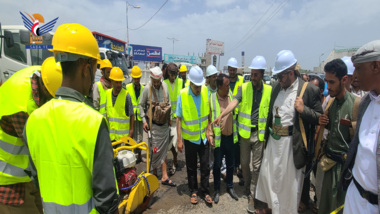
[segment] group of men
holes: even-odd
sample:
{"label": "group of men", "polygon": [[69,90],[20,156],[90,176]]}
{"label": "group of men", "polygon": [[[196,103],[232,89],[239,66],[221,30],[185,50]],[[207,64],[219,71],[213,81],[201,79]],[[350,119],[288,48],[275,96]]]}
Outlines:
{"label": "group of men", "polygon": [[[319,88],[302,80],[297,68],[297,60],[291,51],[285,50],[278,52],[272,73],[277,75],[278,83],[272,86],[263,83],[264,72],[267,67],[264,57],[256,55],[251,64],[251,81],[244,84],[241,77],[236,75],[237,61],[232,57],[228,62],[229,76],[218,73],[215,67],[209,66],[206,71],[207,87],[203,72],[198,66],[192,67],[186,76],[186,67],[179,68],[172,62],[166,67],[167,79],[162,82],[163,72],[159,67],[150,68],[150,81],[145,87],[140,84],[141,68],[132,67],[133,83],[122,89],[123,71],[106,60],[101,61],[96,40],[87,28],[79,24],[62,24],[57,28],[52,41],[54,57],[47,58],[41,66],[32,66],[17,72],[0,87],[0,213],[116,213],[120,199],[114,173],[112,143],[127,135],[138,142],[142,141],[142,130],[151,133],[153,154],[151,158],[153,171],[157,176],[157,168],[162,167],[161,184],[176,186],[169,178],[166,161],[167,152],[171,149],[174,157],[173,165],[175,169],[177,152],[185,152],[190,202],[196,204],[200,195],[208,203],[219,203],[222,158],[225,158],[227,192],[233,199],[238,200],[233,185],[234,169],[241,165],[245,191],[248,201],[247,211],[254,213],[297,213],[300,200],[306,167],[311,161],[315,153],[319,154],[319,168],[324,172],[318,213],[329,213],[344,205],[344,213],[378,213],[380,201],[378,197],[380,177],[379,172],[380,86],[380,40],[373,41],[360,48],[351,58],[355,71],[355,76],[361,84],[361,89],[368,92],[360,101],[346,89],[349,67],[342,58],[333,60],[324,67],[330,98],[323,111]],[[152,105],[171,108],[167,118],[153,120]],[[329,131],[320,153],[314,150],[315,139],[319,145],[319,133],[315,133],[316,126]],[[212,198],[209,191],[210,153],[213,158],[214,193]],[[93,83],[98,63],[103,75],[99,82]],[[201,184],[198,189],[197,173],[199,159]],[[265,203],[258,209],[259,201]],[[354,85],[353,92],[358,92]]]}

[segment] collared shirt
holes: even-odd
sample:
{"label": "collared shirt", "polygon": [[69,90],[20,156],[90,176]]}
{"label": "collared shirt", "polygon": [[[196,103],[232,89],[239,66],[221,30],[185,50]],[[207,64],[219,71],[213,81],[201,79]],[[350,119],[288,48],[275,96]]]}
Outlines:
{"label": "collared shirt", "polygon": [[[295,112],[294,104],[297,96],[297,92],[299,83],[299,79],[297,78],[293,84],[289,87],[286,89],[281,88],[281,89],[275,101],[273,111],[273,115],[276,115],[276,107],[280,107],[279,108],[278,112],[281,119],[281,124],[284,126],[290,126],[294,124]],[[273,116],[273,124],[274,122],[275,116],[274,118]]]}
{"label": "collared shirt", "polygon": [[[189,94],[191,95],[196,107],[198,116],[199,118],[199,129],[201,126],[201,95],[195,96],[193,92],[192,91],[190,86],[188,86],[189,88]],[[183,120],[182,111],[182,106],[181,97],[179,94],[177,101],[177,106],[176,113],[177,117],[181,117]],[[200,139],[196,141],[189,141],[191,142],[195,144],[199,144],[200,146],[202,137],[200,137]],[[203,140],[203,143],[206,144],[207,140],[206,136]]]}
{"label": "collared shirt", "polygon": [[218,89],[217,86],[215,90],[210,87],[210,85],[207,86],[208,96],[212,93],[216,93]]}
{"label": "collared shirt", "polygon": [[353,175],[360,185],[366,190],[378,194],[377,179],[377,157],[376,159],[377,144],[379,139],[380,121],[380,95],[376,95],[372,90],[369,95],[371,99],[371,101],[364,114],[362,120],[360,127],[359,133],[359,143],[354,165],[353,170]]}
{"label": "collared shirt", "polygon": [[[222,119],[220,124],[221,132],[222,135],[229,136],[233,134],[233,112],[232,112]],[[220,112],[223,112],[230,103],[231,102],[229,97],[228,95],[224,98],[218,95],[220,94],[216,93],[216,96],[218,100],[220,108]],[[214,136],[213,130],[212,126],[208,126],[208,130],[207,130],[210,135]],[[212,121],[211,106],[211,100],[210,102],[210,110],[209,121]]]}
{"label": "collared shirt", "polygon": [[[251,81],[253,91],[253,95],[252,100],[253,100],[252,104],[251,119],[251,124],[254,125],[258,125],[259,113],[259,109],[262,97],[263,89],[264,86],[262,85],[261,89],[259,90],[256,89],[256,88]],[[242,87],[241,87],[235,97],[235,99],[237,99],[240,104],[242,100]]]}

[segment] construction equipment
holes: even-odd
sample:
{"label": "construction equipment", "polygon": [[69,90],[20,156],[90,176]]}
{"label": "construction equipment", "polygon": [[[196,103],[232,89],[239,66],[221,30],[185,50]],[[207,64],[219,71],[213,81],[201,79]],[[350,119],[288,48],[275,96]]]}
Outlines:
{"label": "construction equipment", "polygon": [[[159,188],[159,182],[157,177],[149,173],[149,168],[150,164],[149,155],[150,151],[148,146],[145,142],[137,143],[130,137],[122,137],[120,140],[112,143],[112,146],[116,146],[121,145],[121,146],[114,149],[114,158],[115,171],[117,178],[120,194],[122,197],[121,203],[119,205],[118,209],[119,213],[127,214],[132,212],[145,210],[147,206],[148,206],[154,192]],[[134,166],[135,162],[134,153],[134,149],[138,149],[136,148],[146,151],[147,158],[146,165],[147,172],[144,171],[137,176]],[[131,152],[133,156],[127,154]]]}

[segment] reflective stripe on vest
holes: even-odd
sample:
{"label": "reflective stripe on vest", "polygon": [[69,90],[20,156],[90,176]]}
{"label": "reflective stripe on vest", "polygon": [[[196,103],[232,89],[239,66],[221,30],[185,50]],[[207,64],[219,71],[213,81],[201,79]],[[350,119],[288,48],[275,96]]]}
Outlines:
{"label": "reflective stripe on vest", "polygon": [[177,101],[179,93],[182,88],[183,82],[183,80],[179,78],[176,78],[174,82],[174,88],[173,90],[169,79],[164,80],[164,81],[167,85],[171,102],[171,108],[173,113],[172,114],[172,119],[176,118],[176,109]]}
{"label": "reflective stripe on vest", "polygon": [[112,90],[114,89],[110,89],[106,91],[106,106],[107,118],[109,122],[110,128],[110,135],[111,141],[115,140],[119,140],[121,137],[130,135],[129,134],[130,124],[130,117],[127,116],[125,112],[126,97],[128,93],[127,90],[126,90],[122,88],[117,97],[115,103],[114,107],[112,101]]}
{"label": "reflective stripe on vest", "polygon": [[[212,93],[211,96],[211,104],[210,102],[212,117],[214,121],[221,113],[220,106],[219,102],[217,98],[217,93]],[[220,126],[213,126],[213,129],[215,137],[214,139],[215,141],[215,148],[220,147],[221,139],[221,130]],[[233,134],[234,142],[235,144],[238,140],[236,124],[236,116],[237,115],[233,114]],[[229,93],[230,102],[231,101],[233,100],[233,97],[231,93]]]}
{"label": "reflective stripe on vest", "polygon": [[[31,66],[16,72],[0,87],[0,119],[4,116],[9,116],[19,112],[24,112],[29,115],[38,108],[38,107],[33,98],[32,93],[31,78],[35,71],[41,70],[41,66]],[[29,160],[27,147],[24,144],[22,138],[7,134],[0,126],[0,185],[6,185],[29,182],[30,178],[24,171],[29,165]]]}
{"label": "reflective stripe on vest", "polygon": [[38,176],[39,185],[45,213],[96,213],[92,200],[93,194],[92,185],[94,158],[97,136],[99,132],[99,128],[104,118],[100,113],[86,105],[85,103],[59,99],[52,99],[34,112],[29,118],[26,127],[26,135],[31,157],[35,165]]}
{"label": "reflective stripe on vest", "polygon": [[182,137],[187,140],[192,141],[199,141],[200,137],[205,138],[205,134],[207,129],[209,112],[209,105],[207,88],[203,85],[201,91],[200,97],[201,95],[201,104],[200,109],[201,113],[199,118],[198,116],[197,109],[193,99],[189,92],[190,87],[186,87],[180,91],[181,100],[182,108],[182,116],[181,125]]}
{"label": "reflective stripe on vest", "polygon": [[[236,80],[235,86],[232,92],[230,88],[230,94],[231,92],[233,96],[236,96],[237,95],[239,86],[241,87],[242,86],[244,82],[244,78],[242,76],[238,75],[237,78],[238,76],[237,82]],[[240,104],[238,104],[238,105],[235,109],[235,114],[238,115],[240,106]]]}
{"label": "reflective stripe on vest", "polygon": [[132,103],[134,109],[135,121],[137,120],[140,121],[142,120],[140,116],[140,109],[138,107],[140,100],[140,99],[144,86],[140,84],[140,95],[138,99],[136,99],[136,95],[133,83],[131,83],[126,86],[126,88],[127,90],[130,95]]}
{"label": "reflective stripe on vest", "polygon": [[96,83],[98,87],[99,93],[99,111],[102,115],[106,116],[106,91],[103,87],[102,83],[100,81],[96,82]]}
{"label": "reflective stripe on vest", "polygon": [[[252,105],[253,99],[253,87],[251,82],[247,82],[242,85],[242,99],[240,103],[239,113],[238,118],[239,135],[244,138],[249,139],[251,132],[251,127],[255,127],[251,123]],[[272,88],[271,86],[266,84],[262,83],[263,89],[262,96],[259,108],[258,131],[258,137],[260,141],[264,141],[265,129],[266,124],[269,111],[269,105]]]}

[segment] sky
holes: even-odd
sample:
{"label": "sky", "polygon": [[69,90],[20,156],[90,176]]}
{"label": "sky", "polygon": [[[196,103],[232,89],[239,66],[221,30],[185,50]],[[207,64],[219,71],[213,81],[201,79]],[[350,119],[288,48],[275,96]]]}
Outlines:
{"label": "sky", "polygon": [[[226,65],[229,58],[234,56],[241,65],[242,58],[241,53],[245,51],[245,66],[249,65],[252,59],[257,55],[263,55],[266,59],[268,68],[273,67],[277,53],[283,49],[292,50],[302,68],[311,70],[325,60],[333,49],[339,49],[359,47],[370,41],[380,38],[380,1],[374,0],[238,0],[128,0],[129,4],[141,7],[137,9],[129,6],[128,14],[129,32],[129,40],[131,44],[135,44],[162,47],[163,54],[173,54],[173,42],[167,38],[175,38],[180,41],[174,42],[174,54],[187,55],[202,55],[206,50],[206,38],[224,42],[224,56],[220,57],[220,67]],[[31,14],[39,13],[48,21],[60,17],[53,31],[62,23],[79,23],[94,31],[99,32],[126,41],[126,5],[126,1],[112,0],[67,0],[63,1],[41,0],[0,0],[0,21],[2,25],[23,25],[19,11]],[[147,21],[157,12],[155,16],[148,22]]]}

